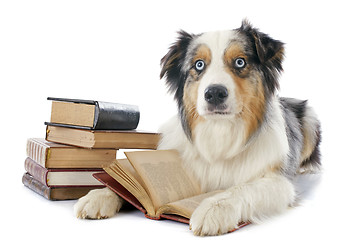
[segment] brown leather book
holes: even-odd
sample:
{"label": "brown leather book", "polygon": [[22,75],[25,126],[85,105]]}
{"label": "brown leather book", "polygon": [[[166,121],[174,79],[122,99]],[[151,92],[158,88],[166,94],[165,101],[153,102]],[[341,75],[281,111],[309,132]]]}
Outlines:
{"label": "brown leather book", "polygon": [[34,161],[28,157],[25,160],[24,166],[26,171],[30,174],[37,180],[48,187],[71,187],[90,186],[88,187],[103,186],[100,182],[93,178],[92,174],[96,173],[103,172],[103,169],[85,169],[75,168],[71,169],[67,168],[60,168],[56,169],[50,168],[45,168],[38,164]]}
{"label": "brown leather book", "polygon": [[45,168],[101,168],[106,166],[116,158],[117,149],[91,149],[79,148],[67,145],[50,142],[40,138],[29,138],[27,141],[27,146],[26,150],[27,156],[41,166]]}
{"label": "brown leather book", "polygon": [[148,132],[135,130],[124,131],[120,130],[89,130],[72,128],[52,126],[48,125],[46,133],[46,140],[53,142],[71,145],[79,147],[87,148],[91,148],[118,149],[156,149],[160,138],[160,134],[152,132]]}
{"label": "brown leather book", "polygon": [[23,177],[22,178],[23,185],[35,192],[47,199],[52,200],[74,200],[86,195],[90,190],[102,188],[105,186],[89,187],[90,186],[81,187],[48,187],[37,180],[31,175],[28,173],[24,173]]}

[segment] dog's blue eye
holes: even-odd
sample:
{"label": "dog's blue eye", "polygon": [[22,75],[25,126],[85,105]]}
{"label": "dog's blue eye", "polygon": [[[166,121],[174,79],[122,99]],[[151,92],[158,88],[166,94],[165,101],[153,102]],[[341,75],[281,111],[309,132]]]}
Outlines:
{"label": "dog's blue eye", "polygon": [[195,69],[198,71],[202,71],[205,67],[205,62],[203,60],[199,60],[195,62]]}
{"label": "dog's blue eye", "polygon": [[244,59],[242,58],[237,58],[234,63],[235,67],[237,68],[241,68],[245,67],[245,63],[246,64]]}

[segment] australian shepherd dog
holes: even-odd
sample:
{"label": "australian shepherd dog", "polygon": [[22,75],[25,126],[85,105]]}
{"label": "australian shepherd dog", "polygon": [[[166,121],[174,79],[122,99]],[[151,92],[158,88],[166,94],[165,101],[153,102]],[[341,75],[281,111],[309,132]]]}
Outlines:
{"label": "australian shepherd dog", "polygon": [[[235,30],[211,32],[195,35],[181,31],[178,38],[161,61],[162,70],[160,76],[166,80],[170,92],[174,94],[179,113],[161,128],[162,138],[158,149],[177,149],[181,155],[185,167],[194,173],[201,184],[204,192],[220,189],[225,191],[203,201],[190,218],[190,226],[195,235],[216,235],[225,233],[235,228],[240,221],[257,223],[263,219],[285,210],[295,202],[296,196],[294,177],[300,173],[317,171],[320,167],[319,145],[320,141],[320,124],[315,114],[306,101],[276,96],[279,85],[278,79],[281,72],[284,55],[284,45],[281,41],[275,40],[250,25],[247,21],[243,21],[242,26]],[[122,204],[122,200],[109,190],[105,189],[92,191],[75,205],[76,216],[83,218],[100,218],[113,216]]]}

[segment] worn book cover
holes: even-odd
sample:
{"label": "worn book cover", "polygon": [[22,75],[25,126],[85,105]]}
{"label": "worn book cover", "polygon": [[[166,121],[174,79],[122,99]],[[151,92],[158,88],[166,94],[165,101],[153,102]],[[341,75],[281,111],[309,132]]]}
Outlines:
{"label": "worn book cover", "polygon": [[46,132],[46,140],[53,142],[71,145],[79,147],[87,148],[120,149],[156,149],[160,138],[160,134],[153,132],[142,131],[134,130],[125,131],[121,130],[91,130],[79,129],[63,127],[52,126],[48,125]]}
{"label": "worn book cover", "polygon": [[83,196],[85,196],[90,190],[102,188],[105,186],[90,187],[88,186],[80,187],[49,187],[43,184],[39,181],[35,179],[32,175],[28,173],[24,173],[22,180],[23,184],[28,188],[47,199],[52,200],[71,200],[78,199]]}
{"label": "worn book cover", "polygon": [[136,129],[138,125],[140,116],[139,108],[135,105],[123,104],[98,101],[77,99],[57,98],[48,97],[47,99],[52,101],[51,119],[49,125],[61,126],[97,130],[129,130]]}
{"label": "worn book cover", "polygon": [[38,164],[34,161],[28,157],[25,160],[24,166],[26,171],[30,174],[37,180],[48,187],[71,187],[78,186],[76,187],[85,186],[102,186],[102,184],[92,177],[93,174],[103,172],[103,169],[96,169],[66,168],[45,168]]}
{"label": "worn book cover", "polygon": [[26,153],[28,157],[44,168],[102,168],[110,164],[116,157],[117,149],[91,149],[81,148],[47,141],[42,138],[29,138],[27,141]]}

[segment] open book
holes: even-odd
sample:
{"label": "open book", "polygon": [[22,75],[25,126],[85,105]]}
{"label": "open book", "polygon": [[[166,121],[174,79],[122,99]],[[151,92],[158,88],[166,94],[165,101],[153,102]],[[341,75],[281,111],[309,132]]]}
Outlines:
{"label": "open book", "polygon": [[[155,219],[165,218],[188,223],[192,214],[202,200],[221,192],[221,190],[207,193],[202,192],[199,184],[192,175],[183,168],[181,160],[177,151],[173,150],[158,150],[150,151],[124,152],[128,159],[116,160],[104,169],[106,173],[95,174],[94,176],[130,203],[145,213],[148,218]],[[249,223],[240,223],[239,228],[246,225]]]}

